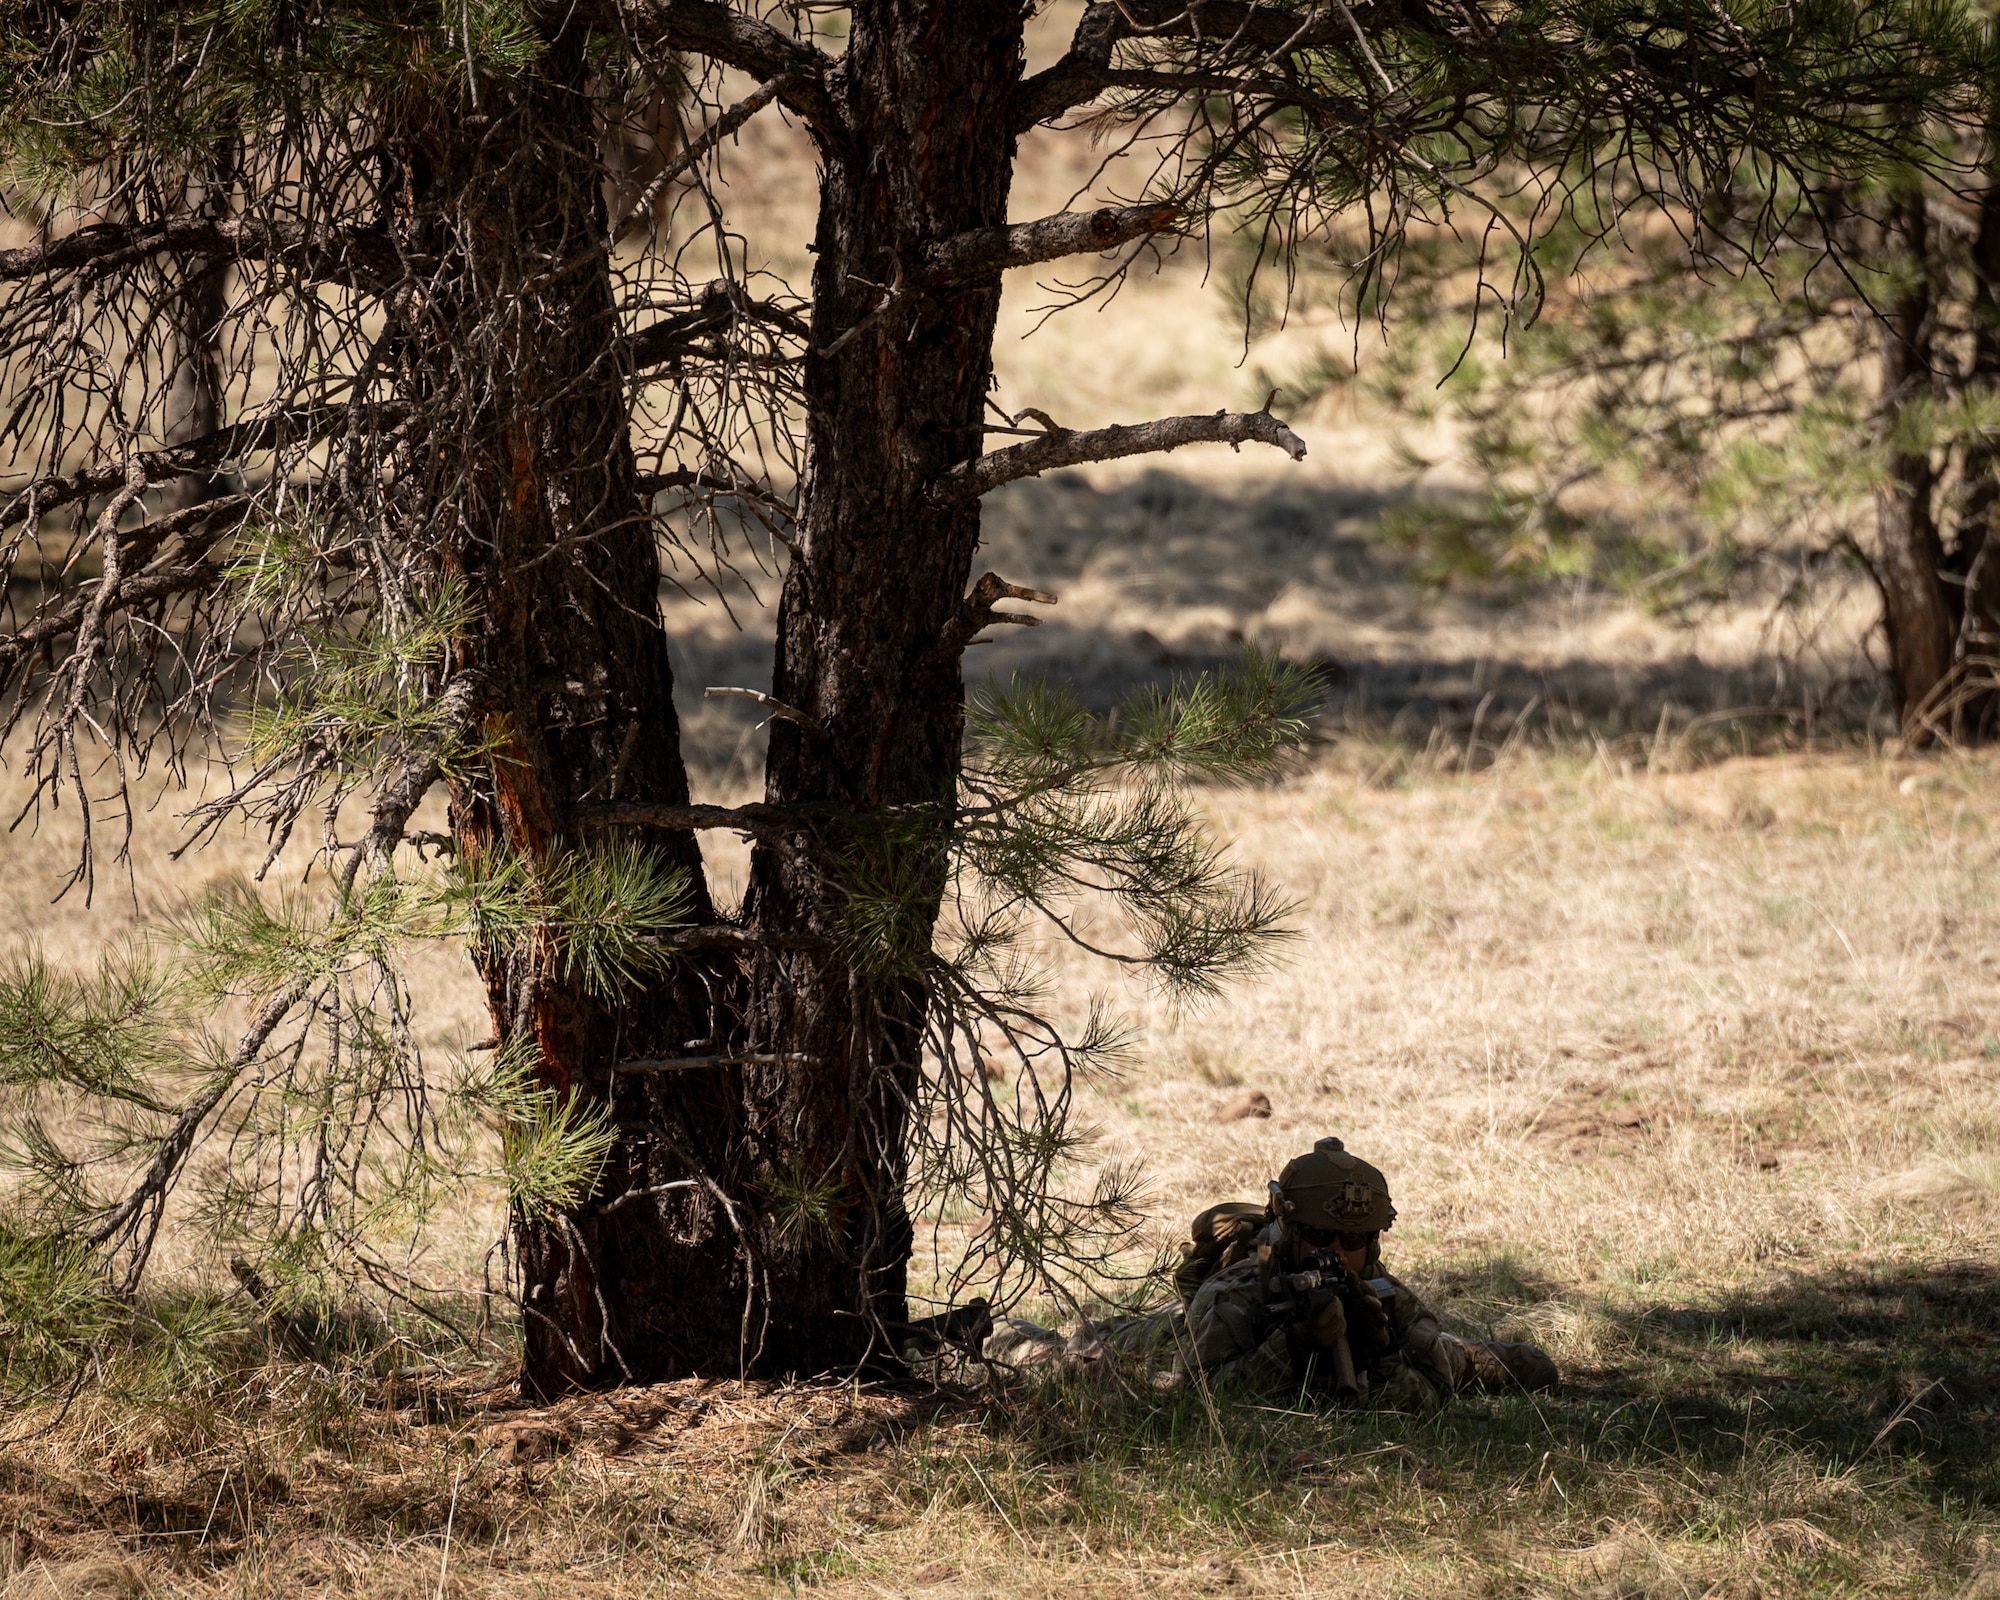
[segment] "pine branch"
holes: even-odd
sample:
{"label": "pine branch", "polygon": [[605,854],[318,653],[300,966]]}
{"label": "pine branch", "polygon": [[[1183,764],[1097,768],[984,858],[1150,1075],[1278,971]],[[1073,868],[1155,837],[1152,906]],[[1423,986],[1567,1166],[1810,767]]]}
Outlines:
{"label": "pine branch", "polygon": [[732,135],[782,92],[800,70],[792,68],[760,86],[750,95],[732,106],[656,174],[610,232],[613,246],[638,226],[670,183],[690,169],[721,142]]}
{"label": "pine branch", "polygon": [[16,281],[62,273],[110,274],[158,254],[297,264],[314,280],[375,292],[403,276],[403,265],[388,234],[376,229],[318,230],[308,225],[248,217],[215,219],[193,216],[140,225],[98,224],[40,245],[0,251],[0,281]]}
{"label": "pine branch", "polygon": [[941,504],[977,498],[1008,482],[1073,465],[1173,450],[1197,442],[1227,443],[1237,449],[1244,442],[1258,442],[1281,448],[1295,461],[1305,457],[1306,446],[1291,429],[1268,412],[1238,413],[1219,411],[1214,414],[1174,417],[1136,425],[1120,425],[1083,431],[1055,428],[1042,438],[984,455],[948,470],[933,489],[932,498]]}
{"label": "pine branch", "polygon": [[1181,208],[1168,202],[1124,207],[1107,207],[1089,212],[1063,212],[1018,225],[977,229],[954,235],[931,247],[921,277],[927,287],[946,288],[992,280],[1008,269],[1080,253],[1106,251],[1128,241],[1171,229],[1181,218]]}
{"label": "pine branch", "polygon": [[[107,597],[103,614],[128,612],[181,593],[206,593],[227,574],[225,563],[202,560],[152,569],[135,578],[120,581],[113,597]],[[0,640],[0,684],[9,681],[16,667],[43,645],[76,631],[82,625],[94,602],[97,592],[94,588],[73,598],[69,603]]]}
{"label": "pine branch", "polygon": [[85,1239],[94,1248],[129,1241],[134,1257],[127,1264],[122,1283],[127,1292],[137,1284],[150,1253],[167,1198],[206,1120],[220,1105],[265,1046],[269,1038],[311,986],[308,979],[298,979],[286,985],[266,1003],[226,1064],[188,1105],[158,1141],[152,1162],[124,1198]]}
{"label": "pine branch", "polygon": [[[263,416],[227,426],[183,443],[139,453],[135,458],[148,486],[203,472],[254,452],[322,438],[348,422],[350,412],[344,407]],[[0,530],[91,495],[115,491],[126,481],[127,466],[123,460],[80,467],[75,473],[45,476],[22,488],[0,507]]]}
{"label": "pine branch", "polygon": [[634,374],[644,374],[695,348],[702,336],[727,330],[743,319],[765,324],[778,333],[804,341],[810,338],[809,326],[797,313],[773,300],[755,300],[734,291],[730,284],[719,280],[710,286],[696,309],[653,322],[632,336],[627,345]]}
{"label": "pine branch", "polygon": [[[125,564],[139,569],[105,600],[106,610],[129,610],[176,593],[205,589],[223,573],[220,565],[200,558],[243,522],[250,506],[249,496],[230,496],[195,506],[148,523],[123,537]],[[97,583],[0,639],[0,684],[7,683],[19,662],[52,641],[76,631],[96,598]],[[190,540],[173,552],[177,560],[172,566],[146,566],[169,540],[205,523],[212,524],[200,537]]]}
{"label": "pine branch", "polygon": [[428,750],[405,761],[393,779],[386,784],[373,809],[371,827],[342,871],[343,893],[350,889],[357,871],[364,861],[374,864],[386,863],[402,840],[406,823],[443,772],[453,746],[472,724],[481,707],[487,686],[484,676],[476,671],[465,671],[453,678],[440,700],[436,740]]}
{"label": "pine branch", "polygon": [[716,0],[609,0],[608,8],[630,33],[674,51],[694,53],[743,72],[762,83],[783,80],[776,94],[781,103],[825,133],[839,133],[845,124],[826,82],[836,63],[821,51],[787,35],[771,25]]}
{"label": "pine branch", "polygon": [[735,807],[700,804],[679,805],[633,801],[618,801],[576,807],[574,815],[585,826],[600,827],[631,825],[671,830],[732,830],[755,834],[779,834],[797,832],[809,825],[804,814],[796,808],[761,802]]}
{"label": "pine branch", "polygon": [[744,951],[771,949],[817,950],[827,948],[827,942],[810,936],[777,934],[729,924],[695,926],[649,937],[645,942],[669,950],[730,949]]}

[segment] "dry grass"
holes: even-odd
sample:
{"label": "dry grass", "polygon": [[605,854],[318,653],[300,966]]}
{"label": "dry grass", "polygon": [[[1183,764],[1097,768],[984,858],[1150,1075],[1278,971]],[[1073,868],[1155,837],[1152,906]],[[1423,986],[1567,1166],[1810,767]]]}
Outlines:
{"label": "dry grass", "polygon": [[[1326,750],[1284,786],[1212,797],[1221,830],[1301,901],[1288,962],[1208,1010],[1180,1015],[1130,991],[1145,1039],[1129,1075],[1084,1097],[1105,1152],[1144,1158],[1161,1245],[1210,1200],[1252,1196],[1287,1157],[1331,1131],[1387,1169],[1399,1191],[1390,1262],[1462,1327],[1542,1339],[1574,1380],[1553,1398],[1465,1400],[1437,1416],[1339,1415],[1060,1385],[995,1408],[824,1388],[681,1384],[523,1413],[491,1370],[399,1386],[303,1369],[250,1349],[222,1381],[142,1405],[92,1393],[49,1433],[0,1450],[3,1600],[141,1596],[585,1597],[820,1592],[830,1596],[1371,1595],[1690,1597],[2000,1594],[2000,1087],[2000,801],[1988,761],[1893,762],[1849,746],[1718,762],[1692,717],[1769,693],[1771,637],[1754,609],[1714,614],[1692,631],[1570,589],[1494,600],[1416,591],[1373,536],[1402,424],[1329,412],[1298,420],[1313,453],[1302,469],[1222,452],[1011,487],[989,507],[987,563],[1063,596],[1047,627],[974,652],[973,671],[1053,670],[1101,703],[1126,684],[1260,643],[1342,666]],[[1303,359],[1322,331],[1307,327],[1245,353],[1225,299],[1192,258],[1030,339],[1032,274],[1008,285],[998,399],[1078,426],[1263,401],[1260,373]],[[133,878],[104,874],[95,908],[47,902],[76,845],[68,812],[0,844],[3,927],[80,962],[261,853],[234,837],[175,868],[171,795],[140,817]],[[760,755],[751,719],[701,686],[768,683],[769,578],[753,574],[721,604],[670,596],[667,619],[706,793],[741,793]],[[743,226],[795,275],[813,188],[796,135],[760,118],[741,141]],[[417,953],[426,1043],[458,1045],[490,1031],[461,954]],[[1016,215],[1058,210],[1096,159],[1084,141],[1036,139],[1025,150]],[[1864,675],[1865,596],[1830,594],[1810,683]],[[431,1276],[468,1279],[499,1218],[489,1202],[449,1219]],[[1063,959],[1062,1003],[1114,979]],[[741,884],[741,852],[710,840],[719,887]],[[1269,1119],[1215,1120],[1248,1090],[1268,1096]],[[1069,8],[1038,23],[1036,65],[1056,48]],[[33,1409],[0,1420],[0,1439],[52,1419]]]}
{"label": "dry grass", "polygon": [[[1898,763],[1837,751],[1630,776],[1612,759],[1519,747],[1474,777],[1429,772],[1404,749],[1353,739],[1286,785],[1213,798],[1219,826],[1300,898],[1300,941],[1283,967],[1203,1013],[1175,1015],[1136,993],[1148,1038],[1129,1075],[1087,1097],[1106,1150],[1145,1157],[1162,1243],[1209,1199],[1242,1196],[1317,1134],[1336,1131],[1392,1173],[1402,1209],[1390,1261],[1465,1328],[1536,1336],[1575,1380],[1552,1400],[1465,1400],[1437,1416],[1332,1416],[1083,1387],[989,1408],[835,1389],[681,1384],[523,1413],[481,1373],[398,1388],[251,1359],[222,1387],[172,1403],[87,1400],[56,1431],[0,1455],[0,1549],[15,1595],[600,1595],[819,1591],[831,1594],[1452,1593],[1615,1596],[1954,1593],[1989,1561],[2000,1475],[1993,1407],[2000,1374],[2000,967],[2000,808],[1987,762]],[[108,893],[92,914],[38,903],[61,839],[10,847],[13,924],[74,955],[131,924],[131,903]],[[438,1036],[480,1026],[458,958],[439,953],[431,973]],[[156,819],[146,827],[141,911],[165,904]],[[1269,1095],[1272,1117],[1217,1123],[1216,1111],[1249,1088]],[[1074,964],[1061,977],[1067,1000],[1104,976]]]}

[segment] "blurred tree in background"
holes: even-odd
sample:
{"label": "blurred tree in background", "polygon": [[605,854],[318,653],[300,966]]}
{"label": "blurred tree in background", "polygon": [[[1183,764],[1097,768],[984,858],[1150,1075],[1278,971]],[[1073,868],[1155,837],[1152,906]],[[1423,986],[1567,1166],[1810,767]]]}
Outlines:
{"label": "blurred tree in background", "polygon": [[[1378,350],[1370,328],[1336,342],[1289,386],[1316,395],[1355,386],[1417,418],[1443,423],[1485,487],[1475,503],[1441,498],[1391,511],[1386,529],[1429,581],[1590,577],[1649,606],[1683,614],[1758,586],[1775,599],[1794,651],[1811,646],[1833,576],[1859,566],[1880,594],[1884,688],[1909,741],[1989,739],[2000,731],[2000,261],[2000,148],[1984,114],[1967,105],[1922,127],[1929,159],[1853,172],[1814,186],[1753,159],[1716,178],[1690,207],[1669,207],[1639,223],[1597,194],[1550,227],[1537,227],[1533,191],[1506,206],[1507,228],[1475,210],[1407,242],[1393,304],[1372,293],[1357,308],[1395,327]],[[1523,308],[1491,292],[1495,255],[1548,292]],[[1635,165],[1622,179],[1641,191],[1661,188],[1664,176]]]}

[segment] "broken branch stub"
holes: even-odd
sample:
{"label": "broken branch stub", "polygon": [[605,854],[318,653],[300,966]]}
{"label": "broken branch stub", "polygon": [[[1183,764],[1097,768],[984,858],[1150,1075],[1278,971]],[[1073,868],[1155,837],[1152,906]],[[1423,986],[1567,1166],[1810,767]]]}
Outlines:
{"label": "broken branch stub", "polygon": [[1181,219],[1181,208],[1169,202],[1122,207],[1104,207],[1090,212],[1063,212],[1021,224],[975,229],[949,237],[931,248],[923,265],[922,278],[926,288],[948,288],[995,279],[1005,270],[1081,253],[1107,251],[1125,243],[1172,229]]}

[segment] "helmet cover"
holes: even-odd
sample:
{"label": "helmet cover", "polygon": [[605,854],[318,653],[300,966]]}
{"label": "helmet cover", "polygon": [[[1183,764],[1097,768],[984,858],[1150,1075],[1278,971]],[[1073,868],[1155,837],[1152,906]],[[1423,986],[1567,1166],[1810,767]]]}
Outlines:
{"label": "helmet cover", "polygon": [[1339,1139],[1320,1139],[1312,1151],[1289,1162],[1278,1178],[1278,1186],[1289,1205],[1292,1219],[1299,1225],[1339,1233],[1379,1232],[1390,1228],[1396,1215],[1385,1176],[1375,1167],[1346,1152]]}

